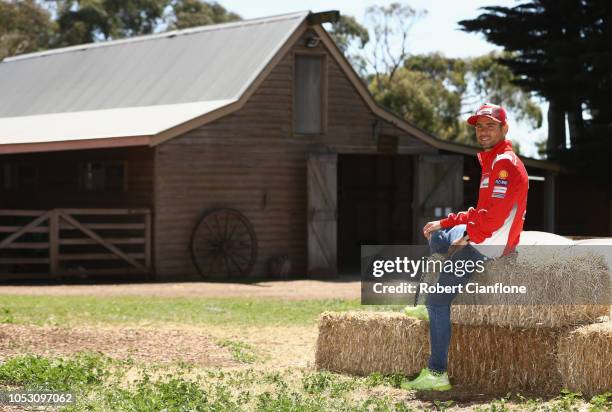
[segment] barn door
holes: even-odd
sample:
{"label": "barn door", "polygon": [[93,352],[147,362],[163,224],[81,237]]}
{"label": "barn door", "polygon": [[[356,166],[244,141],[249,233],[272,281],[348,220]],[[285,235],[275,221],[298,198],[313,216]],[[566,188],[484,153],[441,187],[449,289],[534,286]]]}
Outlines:
{"label": "barn door", "polygon": [[337,154],[326,154],[312,153],[309,157],[307,167],[308,213],[308,275],[314,275],[337,274]]}
{"label": "barn door", "polygon": [[448,213],[460,211],[463,207],[463,155],[421,155],[418,159],[416,172],[415,199],[416,204],[414,209],[415,217],[415,244],[425,244],[426,240],[422,234],[422,228],[428,221],[437,220],[446,217]]}

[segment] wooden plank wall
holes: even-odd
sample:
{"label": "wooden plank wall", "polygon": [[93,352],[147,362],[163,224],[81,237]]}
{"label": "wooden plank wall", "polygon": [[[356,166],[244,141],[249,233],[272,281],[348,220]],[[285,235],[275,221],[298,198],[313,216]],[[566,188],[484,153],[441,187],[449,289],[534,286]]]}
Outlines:
{"label": "wooden plank wall", "polygon": [[[151,208],[153,195],[153,149],[140,147],[92,150],[83,150],[5,155],[0,156],[0,163],[9,162],[34,164],[38,174],[36,186],[30,189],[3,190],[0,186],[0,208],[11,209],[48,209],[65,207],[84,208]],[[80,162],[102,160],[127,161],[127,191],[95,192],[80,189],[78,171]]]}
{"label": "wooden plank wall", "polygon": [[[190,258],[189,245],[191,233],[203,211],[217,207],[230,207],[240,210],[253,222],[259,242],[259,255],[251,277],[266,276],[268,259],[285,253],[290,256],[293,276],[303,276],[306,271],[307,248],[306,213],[307,206],[306,173],[306,161],[308,152],[334,150],[344,152],[376,153],[376,142],[373,137],[374,116],[331,56],[327,56],[328,78],[328,126],[326,135],[308,136],[294,136],[292,131],[293,53],[302,50],[303,37],[263,82],[242,109],[228,116],[157,146],[155,158],[155,199],[154,228],[156,273],[159,279],[199,279]],[[398,136],[400,150],[405,153],[432,152],[432,148],[385,122],[380,122],[378,133]],[[326,53],[322,45],[317,50]]]}

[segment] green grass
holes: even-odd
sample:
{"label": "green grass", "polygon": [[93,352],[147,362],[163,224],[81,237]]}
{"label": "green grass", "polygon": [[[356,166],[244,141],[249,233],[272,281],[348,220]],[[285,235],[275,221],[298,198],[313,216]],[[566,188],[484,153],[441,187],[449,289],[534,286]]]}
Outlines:
{"label": "green grass", "polygon": [[[76,395],[77,403],[60,409],[69,412],[92,411],[240,411],[244,410],[261,412],[292,411],[415,411],[424,409],[441,411],[458,406],[452,401],[414,401],[409,392],[396,389],[396,376],[372,375],[368,377],[358,377],[297,369],[269,372],[250,369],[224,371],[220,369],[194,370],[189,364],[169,371],[165,365],[137,365],[130,361],[116,361],[94,353],[82,353],[69,358],[50,358],[28,355],[12,358],[0,365],[0,388],[7,386],[72,392]],[[523,410],[547,412],[559,412],[583,410],[595,412],[610,410],[610,393],[593,398],[589,403],[577,393],[562,391],[559,396],[546,400],[532,400],[510,395],[471,406],[473,411],[496,412]],[[132,379],[125,380],[131,370]]]}
{"label": "green grass", "polygon": [[[238,371],[219,368],[203,369],[187,362],[172,364],[136,363],[132,360],[112,360],[99,353],[84,353],[62,358],[50,358],[33,355],[24,355],[6,359],[0,365],[0,388],[44,389],[75,392],[78,404],[61,409],[65,411],[150,411],[154,410],[183,411],[189,410],[200,411],[406,411],[427,409],[442,411],[457,406],[451,401],[414,401],[399,388],[406,377],[398,374],[388,375],[375,374],[362,378],[317,371],[307,368],[292,368],[270,371],[252,370],[248,363],[260,362],[260,348],[238,340],[217,340],[218,345],[226,347],[237,361],[247,364]],[[327,310],[401,310],[401,307],[381,306],[361,307],[358,300],[292,300],[257,298],[199,298],[15,296],[0,296],[0,323],[70,326],[164,324],[215,325],[239,328],[246,326],[314,326],[320,313]],[[583,410],[599,412],[612,410],[612,395],[604,394],[587,399],[576,393],[565,391],[552,400],[528,399],[516,396],[497,399],[471,406],[474,411],[503,412],[515,409],[548,412]]]}
{"label": "green grass", "polygon": [[380,310],[384,307],[361,307],[359,300],[288,300],[264,298],[195,298],[121,297],[7,296],[0,296],[0,323],[70,326],[101,323],[112,324],[166,323],[247,326],[299,326],[314,325],[320,313],[327,310],[337,311],[352,310]]}
{"label": "green grass", "polygon": [[101,385],[108,374],[108,366],[115,362],[97,353],[82,353],[72,358],[49,358],[33,355],[23,355],[12,358],[0,364],[0,383],[7,385],[14,385],[30,389],[41,389],[59,391],[68,391]]}
{"label": "green grass", "polygon": [[258,357],[253,346],[241,341],[232,340],[224,339],[216,342],[219,346],[223,347],[228,348],[234,360],[244,363],[252,363],[256,361]]}

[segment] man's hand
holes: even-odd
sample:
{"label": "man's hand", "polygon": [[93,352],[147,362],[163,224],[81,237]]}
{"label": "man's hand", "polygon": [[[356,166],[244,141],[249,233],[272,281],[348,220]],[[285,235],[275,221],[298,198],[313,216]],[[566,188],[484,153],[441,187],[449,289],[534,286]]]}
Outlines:
{"label": "man's hand", "polygon": [[448,250],[448,255],[449,257],[453,256],[456,252],[460,250],[467,245],[469,241],[465,238],[467,237],[462,237],[452,242]]}
{"label": "man's hand", "polygon": [[436,231],[441,229],[441,225],[439,220],[437,221],[433,221],[429,222],[425,225],[423,229],[423,233],[426,239],[429,241],[432,233]]}

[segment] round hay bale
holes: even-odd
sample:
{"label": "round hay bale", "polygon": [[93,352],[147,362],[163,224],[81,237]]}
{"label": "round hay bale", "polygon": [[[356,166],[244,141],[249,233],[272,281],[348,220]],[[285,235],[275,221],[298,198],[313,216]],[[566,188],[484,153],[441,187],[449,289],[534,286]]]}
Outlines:
{"label": "round hay bale", "polygon": [[[558,338],[565,329],[549,328],[522,329],[509,327],[453,325],[449,359],[449,375],[454,383],[473,387],[482,393],[497,393],[513,390],[544,394],[556,393],[561,387],[556,365],[556,350]],[[384,374],[401,373],[408,376],[414,374],[427,365],[430,350],[428,322],[408,317],[400,313],[368,312],[325,312],[319,318],[319,334],[314,365],[319,369],[364,376],[376,372]]]}
{"label": "round hay bale", "polygon": [[568,332],[560,337],[558,347],[558,359],[557,363],[564,387],[574,391],[579,391],[586,395],[591,396],[608,392],[612,392],[612,338],[612,321],[579,327]]}

